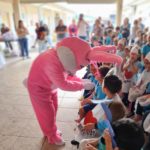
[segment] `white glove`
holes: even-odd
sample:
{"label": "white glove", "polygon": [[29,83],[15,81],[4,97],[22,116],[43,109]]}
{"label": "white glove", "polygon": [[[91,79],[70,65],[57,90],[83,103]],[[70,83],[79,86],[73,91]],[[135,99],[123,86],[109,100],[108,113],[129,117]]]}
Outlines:
{"label": "white glove", "polygon": [[82,83],[88,83],[86,82],[91,83],[91,80],[89,79],[81,79],[82,81]]}
{"label": "white glove", "polygon": [[94,83],[90,82],[83,82],[84,89],[86,90],[90,90],[94,89],[95,85]]}

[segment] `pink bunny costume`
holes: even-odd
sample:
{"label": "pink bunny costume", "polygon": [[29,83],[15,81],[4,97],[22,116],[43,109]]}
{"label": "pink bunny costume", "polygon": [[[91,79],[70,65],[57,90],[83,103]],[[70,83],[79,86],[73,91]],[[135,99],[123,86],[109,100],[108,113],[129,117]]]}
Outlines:
{"label": "pink bunny costume", "polygon": [[90,47],[88,43],[78,38],[74,37],[70,37],[63,40],[57,44],[56,48],[48,50],[37,57],[33,63],[28,77],[27,86],[33,107],[37,118],[44,135],[48,138],[49,143],[55,144],[59,145],[62,144],[62,139],[60,135],[57,131],[56,121],[56,117],[58,105],[57,94],[57,88],[68,91],[77,91],[86,88],[84,89],[92,88],[91,83],[87,82],[84,82],[80,79],[76,77],[72,77],[68,78],[68,72],[73,74],[83,66],[89,65],[90,60],[102,62],[111,62],[120,64],[122,61],[121,57],[103,51],[111,50],[115,50],[114,46],[105,47],[107,46],[96,48],[95,50]]}

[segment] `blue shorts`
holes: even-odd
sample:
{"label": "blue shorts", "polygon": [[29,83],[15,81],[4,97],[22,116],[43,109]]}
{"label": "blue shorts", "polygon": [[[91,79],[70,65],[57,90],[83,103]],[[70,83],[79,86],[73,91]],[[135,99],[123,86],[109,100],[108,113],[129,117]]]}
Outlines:
{"label": "blue shorts", "polygon": [[83,106],[84,112],[86,113],[94,108],[97,104],[87,104]]}

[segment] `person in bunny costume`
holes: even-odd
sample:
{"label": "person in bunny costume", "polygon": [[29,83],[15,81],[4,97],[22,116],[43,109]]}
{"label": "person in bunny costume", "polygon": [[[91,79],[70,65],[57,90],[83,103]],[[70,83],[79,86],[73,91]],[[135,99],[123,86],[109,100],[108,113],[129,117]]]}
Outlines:
{"label": "person in bunny costume", "polygon": [[105,46],[94,49],[91,48],[88,43],[76,37],[71,37],[61,40],[63,41],[59,42],[55,48],[48,50],[38,56],[33,63],[27,80],[27,86],[31,101],[37,118],[44,135],[48,138],[48,142],[52,144],[61,145],[66,144],[58,131],[56,124],[56,117],[58,105],[57,94],[57,88],[68,91],[76,91],[84,89],[89,90],[94,88],[94,84],[87,80],[81,79],[75,76],[74,75],[76,71],[89,64],[91,60],[103,62],[115,63],[120,64],[122,61],[121,57],[103,51],[112,50],[116,47],[112,46],[105,47]]}

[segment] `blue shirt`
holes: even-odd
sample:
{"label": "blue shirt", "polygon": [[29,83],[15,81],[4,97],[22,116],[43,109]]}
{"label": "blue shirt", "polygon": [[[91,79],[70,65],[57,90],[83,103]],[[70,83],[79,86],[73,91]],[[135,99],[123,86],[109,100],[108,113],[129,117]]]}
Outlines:
{"label": "blue shirt", "polygon": [[[95,87],[95,94],[92,99],[99,100],[103,99],[107,96],[103,93],[102,88],[102,87],[100,83],[97,83]],[[97,80],[97,82],[98,82],[98,81]]]}
{"label": "blue shirt", "polygon": [[112,40],[110,36],[107,36],[105,40],[105,44],[107,45],[111,45],[112,44]]}
{"label": "blue shirt", "polygon": [[118,36],[117,36],[119,40],[123,38],[122,34],[120,33],[118,33]]}
{"label": "blue shirt", "polygon": [[96,86],[98,82],[97,80],[96,80],[94,75],[93,74],[90,78],[91,82],[93,82]]}
{"label": "blue shirt", "polygon": [[147,45],[144,45],[141,51],[141,52],[144,56],[145,57],[150,51],[150,45],[149,44],[145,44]]}

